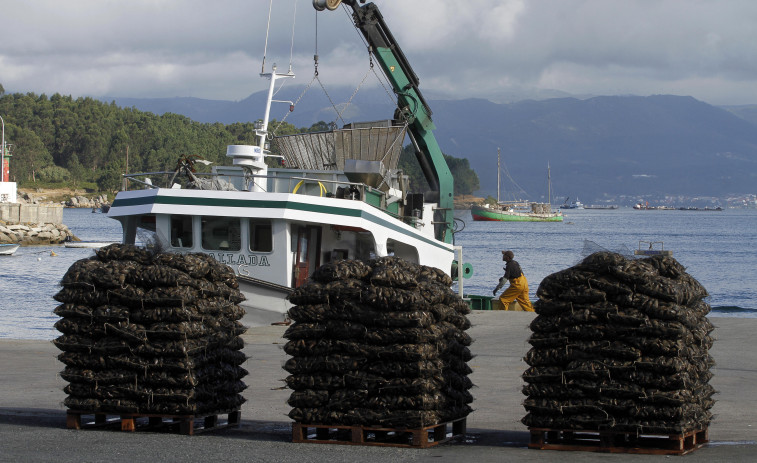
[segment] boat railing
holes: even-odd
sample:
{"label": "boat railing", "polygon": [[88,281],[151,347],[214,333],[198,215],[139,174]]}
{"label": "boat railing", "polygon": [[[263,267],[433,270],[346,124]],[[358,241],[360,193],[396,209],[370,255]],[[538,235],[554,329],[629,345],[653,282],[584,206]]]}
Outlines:
{"label": "boat railing", "polygon": [[175,172],[161,171],[122,175],[128,182],[122,190],[127,191],[129,182],[143,189],[169,188],[176,189],[197,189],[235,191],[249,191],[253,183],[261,187],[262,191],[279,193],[284,192],[317,196],[340,197],[347,197],[347,193],[342,193],[340,189],[351,191],[349,195],[351,199],[364,198],[367,192],[378,195],[385,196],[384,192],[363,183],[329,179],[316,176],[266,175],[237,174],[229,173],[193,173],[191,178],[175,176]]}
{"label": "boat railing", "polygon": [[260,175],[227,173],[194,173],[190,176],[177,176],[175,172],[157,171],[123,175],[124,181],[123,190],[134,189],[158,189],[156,188],[217,190],[226,191],[249,191],[254,183],[261,187],[262,191],[344,199],[362,201],[381,210],[395,218],[413,226],[419,226],[420,222],[416,216],[403,216],[398,206],[390,206],[394,203],[389,200],[386,192],[363,183],[337,179],[329,178],[322,178],[317,175]]}

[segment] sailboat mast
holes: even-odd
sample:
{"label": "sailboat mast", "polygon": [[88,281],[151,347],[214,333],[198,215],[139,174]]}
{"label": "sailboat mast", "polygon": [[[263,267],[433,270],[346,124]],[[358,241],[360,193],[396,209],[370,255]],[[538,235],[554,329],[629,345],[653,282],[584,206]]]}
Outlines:
{"label": "sailboat mast", "polygon": [[498,147],[497,168],[497,202],[499,205],[500,199],[500,148]]}
{"label": "sailboat mast", "polygon": [[548,203],[550,206],[550,213],[551,211],[551,174],[549,162],[548,163]]}

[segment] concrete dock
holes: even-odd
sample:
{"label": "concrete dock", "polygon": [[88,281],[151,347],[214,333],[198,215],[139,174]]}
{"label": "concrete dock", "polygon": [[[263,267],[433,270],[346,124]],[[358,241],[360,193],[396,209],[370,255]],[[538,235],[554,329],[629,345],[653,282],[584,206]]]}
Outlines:
{"label": "concrete dock", "polygon": [[191,436],[167,433],[141,432],[130,433],[113,430],[67,430],[63,390],[66,383],[57,375],[64,367],[56,358],[59,352],[52,343],[40,341],[0,340],[0,461],[37,461],[74,462],[114,461],[207,462],[243,461],[258,462],[374,462],[473,461],[477,463],[509,461],[560,462],[577,460],[590,461],[656,461],[665,458],[684,458],[688,461],[755,461],[757,451],[757,319],[713,318],[716,341],[711,352],[717,363],[711,383],[718,392],[713,412],[715,417],[709,431],[710,444],[683,457],[541,450],[528,450],[529,432],[519,421],[524,415],[521,375],[527,367],[522,358],[528,350],[529,324],[535,314],[519,312],[484,311],[471,314],[474,359],[469,364],[473,369],[474,413],[468,417],[466,439],[426,449],[415,449],[291,443],[291,420],[287,417],[290,407],[285,403],[291,392],[282,386],[287,374],[281,367],[288,357],[283,351],[285,326],[252,327],[244,336],[248,360],[244,366],[250,373],[244,380],[249,387],[243,394],[248,401],[242,406],[242,425]]}

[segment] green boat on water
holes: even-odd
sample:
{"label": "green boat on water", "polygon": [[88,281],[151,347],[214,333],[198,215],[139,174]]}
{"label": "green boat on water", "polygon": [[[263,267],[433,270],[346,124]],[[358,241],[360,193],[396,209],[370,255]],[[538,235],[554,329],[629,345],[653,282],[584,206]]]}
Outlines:
{"label": "green boat on water", "polygon": [[[561,211],[553,211],[550,202],[544,203],[531,202],[523,200],[504,201],[500,201],[500,174],[501,170],[500,151],[498,147],[497,160],[497,205],[491,205],[487,204],[480,206],[475,205],[471,207],[471,214],[474,221],[530,222],[563,222],[563,215]],[[551,198],[551,175],[549,165],[547,167],[548,174],[547,177],[548,193],[547,198]],[[507,176],[512,181],[510,182],[515,183],[510,176],[508,171]]]}
{"label": "green boat on water", "polygon": [[516,222],[563,222],[563,215],[561,211],[552,211],[549,203],[523,203],[521,204],[505,204],[498,207],[476,206],[471,206],[471,213],[473,221],[493,221]]}

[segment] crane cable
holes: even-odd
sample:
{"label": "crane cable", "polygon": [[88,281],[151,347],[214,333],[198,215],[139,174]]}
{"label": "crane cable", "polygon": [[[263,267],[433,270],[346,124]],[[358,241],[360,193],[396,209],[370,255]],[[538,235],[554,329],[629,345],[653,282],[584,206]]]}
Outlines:
{"label": "crane cable", "polygon": [[[315,23],[315,43],[314,66],[314,76],[296,100],[292,104],[289,111],[281,118],[271,132],[271,137],[275,137],[277,131],[283,124],[290,113],[293,112],[294,108],[309,90],[314,81],[318,79],[318,29],[317,12],[316,10]],[[294,26],[293,24],[292,37],[292,48],[290,52],[290,73],[291,71],[293,50],[294,34]],[[296,12],[296,3],[295,5],[295,14]]]}
{"label": "crane cable", "polygon": [[[373,57],[373,50],[366,42],[364,38],[353,23],[354,28],[358,36],[367,48],[369,55],[369,69],[364,76],[362,80],[341,110],[339,110],[319,77],[318,64],[319,66],[318,41],[318,14],[317,10],[315,15],[314,68],[314,75],[310,82],[292,105],[289,111],[285,114],[272,131],[272,137],[275,137],[276,132],[313,84],[317,80],[322,89],[332,106],[336,114],[335,122],[340,120],[344,126],[345,122],[342,115],[351,103],[355,96],[365,83],[370,73],[373,73],[377,80],[384,89],[389,99],[396,108],[399,108],[397,99],[387,88],[386,83],[376,71],[374,66]],[[290,71],[291,71],[293,51],[294,35],[294,20],[293,18],[292,39],[292,43],[290,51]],[[342,4],[343,10],[348,16],[352,20],[346,5]],[[270,24],[270,10],[269,12],[269,26]],[[295,3],[295,15],[296,13],[296,1]]]}
{"label": "crane cable", "polygon": [[[385,91],[389,100],[398,110],[399,108],[395,92],[388,90],[387,83],[391,86],[385,76],[378,73],[376,71],[371,58],[371,64],[370,68],[379,83]],[[343,2],[342,6],[345,13],[352,24],[356,34],[360,40],[368,50],[370,56],[372,57],[373,53],[372,47],[367,43],[365,38],[359,30],[353,19],[351,14],[346,6]]]}
{"label": "crane cable", "polygon": [[[318,66],[318,61],[319,57],[318,52],[318,13],[316,10],[315,21],[315,37],[314,70],[314,77],[291,107],[297,106],[296,105],[309,89],[312,85],[314,81],[317,81],[337,114],[337,118],[342,121],[342,125],[345,123],[341,116],[341,112],[337,109],[336,105],[323,84],[319,77]],[[282,119],[273,131],[274,136],[277,129],[279,128],[291,111],[289,111]]]}

